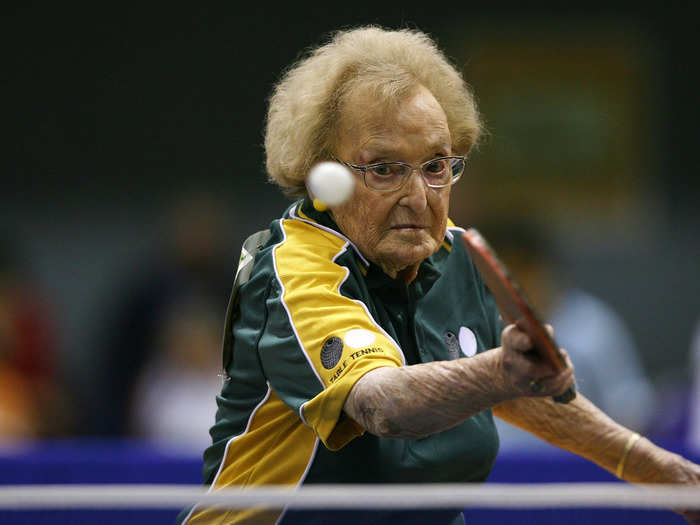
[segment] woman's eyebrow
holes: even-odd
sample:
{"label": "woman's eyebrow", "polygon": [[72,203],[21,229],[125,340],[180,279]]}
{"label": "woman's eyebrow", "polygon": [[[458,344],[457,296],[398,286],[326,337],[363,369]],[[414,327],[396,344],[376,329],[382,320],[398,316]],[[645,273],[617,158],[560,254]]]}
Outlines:
{"label": "woman's eyebrow", "polygon": [[399,155],[394,148],[392,148],[389,144],[373,143],[368,143],[358,150],[358,157],[364,161],[372,162],[379,159],[386,160],[396,160]]}

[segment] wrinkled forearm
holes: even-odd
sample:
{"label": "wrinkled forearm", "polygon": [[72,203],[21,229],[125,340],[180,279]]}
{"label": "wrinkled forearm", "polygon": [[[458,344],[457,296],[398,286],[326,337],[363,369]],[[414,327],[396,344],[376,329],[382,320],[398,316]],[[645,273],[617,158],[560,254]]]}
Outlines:
{"label": "wrinkled forearm", "polygon": [[614,471],[630,431],[616,423],[591,403],[585,397],[578,393],[575,399],[567,404],[558,404],[549,399],[527,398],[514,399],[494,407],[494,415],[539,437],[549,443],[590,459],[608,470]]}
{"label": "wrinkled forearm", "polygon": [[[615,422],[579,393],[574,400],[567,404],[558,404],[547,398],[521,398],[509,400],[495,407],[494,414],[508,422],[528,431],[554,445],[586,458],[614,474],[632,431]],[[622,478],[627,481],[637,483],[700,483],[700,469],[680,456],[659,447],[642,437],[633,445],[627,457]]]}
{"label": "wrinkled forearm", "polygon": [[514,394],[508,391],[500,377],[500,352],[489,351],[468,359],[464,358],[451,361],[441,361],[401,367],[386,367],[373,370],[361,378],[352,389],[344,405],[345,412],[373,435],[392,438],[420,438],[452,427],[475,414],[511,398]]}

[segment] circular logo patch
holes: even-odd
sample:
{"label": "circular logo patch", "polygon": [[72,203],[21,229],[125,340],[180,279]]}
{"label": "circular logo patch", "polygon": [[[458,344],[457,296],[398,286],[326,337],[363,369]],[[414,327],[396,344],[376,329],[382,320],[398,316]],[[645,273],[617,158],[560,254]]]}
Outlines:
{"label": "circular logo patch", "polygon": [[364,329],[354,329],[347,332],[344,337],[344,341],[349,347],[357,349],[365,347],[371,344],[375,341],[376,337],[374,333]]}
{"label": "circular logo patch", "polygon": [[338,364],[339,361],[342,354],[343,347],[343,343],[341,339],[337,337],[331,337],[324,342],[321,354],[321,362],[325,369],[331,369]]}
{"label": "circular logo patch", "polygon": [[459,331],[458,340],[459,338],[459,345],[463,353],[467,357],[471,357],[477,353],[477,343],[476,338],[474,334],[468,327],[462,326]]}

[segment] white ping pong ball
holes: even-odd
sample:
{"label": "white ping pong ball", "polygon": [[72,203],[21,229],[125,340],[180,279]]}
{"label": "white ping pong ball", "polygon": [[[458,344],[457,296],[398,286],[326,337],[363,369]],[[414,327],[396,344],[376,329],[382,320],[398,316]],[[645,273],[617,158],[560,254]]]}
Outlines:
{"label": "white ping pong ball", "polygon": [[331,161],[325,161],[317,164],[311,169],[308,175],[308,182],[309,188],[314,198],[319,200],[324,204],[328,206],[336,206],[342,204],[350,198],[354,190],[355,179],[349,169],[339,163]]}

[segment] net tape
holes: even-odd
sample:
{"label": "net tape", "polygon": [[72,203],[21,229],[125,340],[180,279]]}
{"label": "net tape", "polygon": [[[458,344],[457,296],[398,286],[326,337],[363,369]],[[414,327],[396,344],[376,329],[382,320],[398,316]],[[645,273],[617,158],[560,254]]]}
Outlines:
{"label": "net tape", "polygon": [[630,485],[619,483],[566,483],[510,484],[488,483],[478,484],[321,485],[296,487],[267,486],[208,490],[200,485],[19,485],[0,487],[0,508],[11,509],[122,508],[173,508],[196,504],[226,508],[243,508],[257,506],[273,508],[320,509],[393,509],[482,508],[574,508],[578,507],[601,508],[673,509],[700,510],[700,486],[676,485]]}

